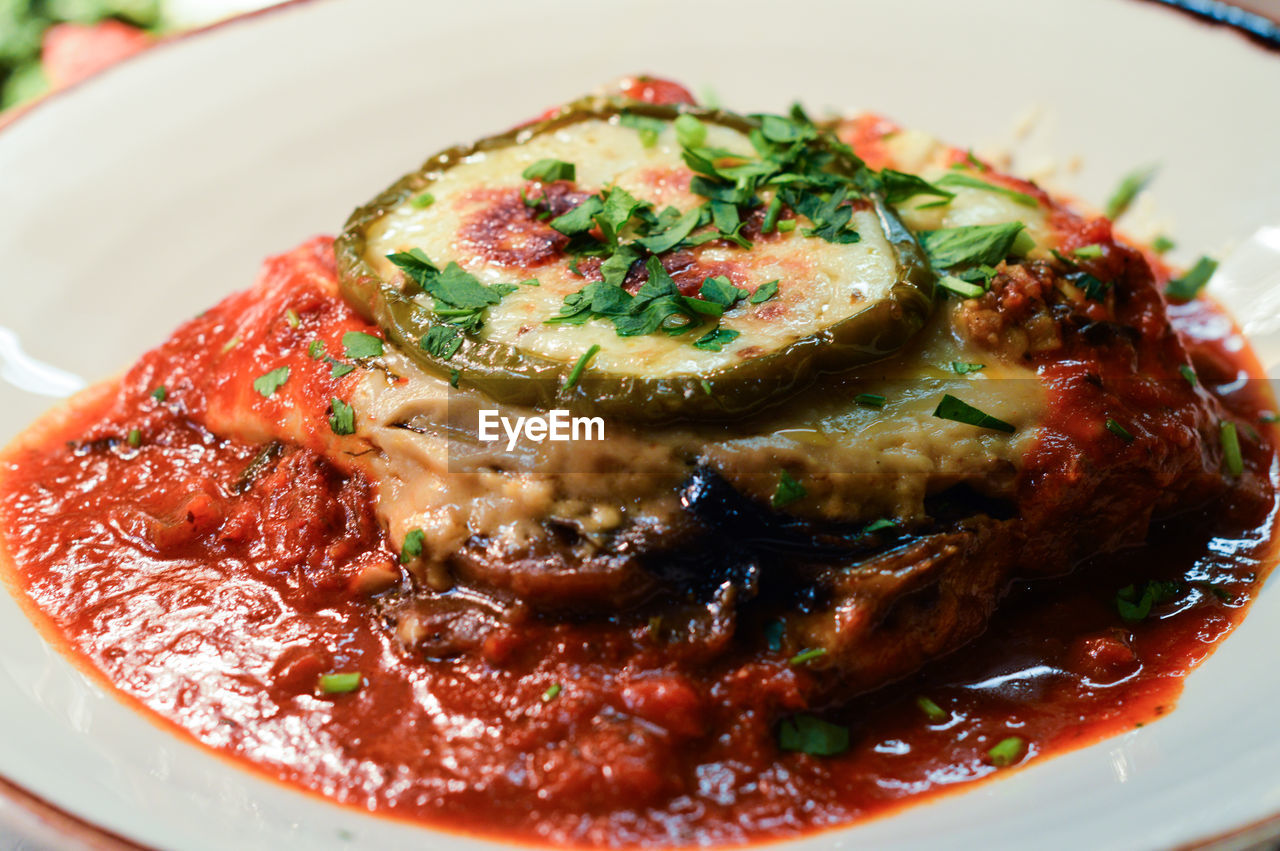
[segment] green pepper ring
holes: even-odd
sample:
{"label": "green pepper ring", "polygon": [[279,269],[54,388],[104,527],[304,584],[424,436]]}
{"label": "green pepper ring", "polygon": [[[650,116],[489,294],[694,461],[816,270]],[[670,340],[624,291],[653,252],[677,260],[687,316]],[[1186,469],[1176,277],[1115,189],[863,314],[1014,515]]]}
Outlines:
{"label": "green pepper ring", "polygon": [[474,154],[523,143],[527,139],[583,120],[615,118],[624,111],[671,122],[682,113],[747,133],[757,125],[752,119],[728,112],[685,106],[653,105],[616,97],[595,97],[570,103],[548,118],[466,146],[453,147],[429,159],[418,171],[408,174],[350,216],[335,248],[342,293],[357,311],[380,326],[391,341],[422,367],[445,378],[455,376],[499,402],[542,409],[565,408],[582,415],[597,415],[649,422],[736,418],[779,402],[823,374],[839,373],[886,357],[898,350],[922,327],[931,312],[936,278],[922,249],[889,206],[874,192],[870,196],[886,238],[898,255],[898,276],[887,297],[846,318],[764,355],[706,373],[657,378],[607,373],[587,367],[571,388],[564,385],[576,362],[552,360],[505,344],[464,336],[459,350],[449,359],[438,358],[421,347],[420,340],[430,328],[447,324],[378,276],[365,259],[365,232],[372,223],[430,187],[442,172]]}

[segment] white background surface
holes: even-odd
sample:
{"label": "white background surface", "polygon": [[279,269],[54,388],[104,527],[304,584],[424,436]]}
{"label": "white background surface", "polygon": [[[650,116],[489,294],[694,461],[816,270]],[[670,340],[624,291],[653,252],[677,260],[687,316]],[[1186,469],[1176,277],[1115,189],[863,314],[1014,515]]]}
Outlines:
{"label": "white background surface", "polygon": [[[441,147],[501,129],[625,72],[649,71],[715,90],[726,106],[778,110],[799,94],[812,108],[873,109],[984,153],[1010,144],[1020,116],[1038,108],[1036,128],[1019,150],[1025,168],[1082,157],[1082,169],[1055,177],[1081,197],[1101,202],[1124,172],[1157,161],[1163,168],[1147,202],[1186,251],[1220,253],[1280,217],[1280,56],[1151,4],[1114,0],[813,0],[807,3],[422,2],[418,0],[316,0],[159,47],[53,99],[0,133],[0,321],[32,356],[89,381],[109,376],[162,339],[179,321],[251,282],[259,260],[318,232],[337,232],[349,211]],[[1280,594],[1267,590],[1242,628],[1190,680],[1178,712],[1151,726],[896,817],[795,842],[793,848],[903,847],[1156,848],[1204,836],[1280,810],[1280,683],[1274,658],[1280,643]],[[480,844],[361,815],[260,780],[151,725],[86,679],[44,644],[10,598],[0,599],[0,774],[80,816],[144,843],[182,849],[473,846]],[[1259,332],[1274,318],[1276,259],[1265,234],[1213,284]],[[0,442],[8,439],[52,401],[0,380]],[[1264,343],[1272,365],[1280,351],[1274,329]]]}

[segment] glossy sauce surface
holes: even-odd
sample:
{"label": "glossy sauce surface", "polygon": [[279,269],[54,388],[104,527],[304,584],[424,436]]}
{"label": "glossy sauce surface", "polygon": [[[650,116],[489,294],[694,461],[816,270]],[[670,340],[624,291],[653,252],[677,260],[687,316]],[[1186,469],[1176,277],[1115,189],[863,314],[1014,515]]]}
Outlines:
{"label": "glossy sauce surface", "polygon": [[[1024,741],[1018,764],[1148,723],[1173,708],[1185,676],[1239,620],[1270,568],[1275,494],[1229,492],[1198,511],[1155,524],[1147,546],[1095,559],[1068,577],[1015,587],[982,638],[908,679],[838,707],[806,707],[806,672],[751,642],[705,665],[651,627],[536,620],[489,633],[479,652],[436,660],[406,651],[383,622],[377,594],[399,572],[358,467],[339,469],[324,458],[325,441],[300,439],[261,463],[262,445],[218,438],[196,422],[214,415],[227,370],[253,377],[286,361],[295,369],[294,402],[323,420],[326,398],[347,386],[299,354],[315,327],[327,327],[333,352],[338,330],[364,326],[316,282],[326,275],[323,241],[293,260],[303,272],[282,279],[293,303],[306,302],[299,328],[270,326],[278,347],[256,347],[226,362],[197,356],[243,323],[245,305],[232,298],[188,324],[116,385],[92,392],[0,460],[0,534],[15,584],[71,649],[118,689],[203,743],[273,776],[359,808],[486,834],[594,846],[728,842],[793,835],[870,816],[1001,771],[987,751],[1011,735]],[[1172,309],[1206,383],[1226,385],[1257,368],[1232,337],[1193,338],[1227,326],[1207,303]],[[807,708],[850,727],[850,749],[825,759],[778,749],[777,720]],[[1178,580],[1180,591],[1135,624],[1117,615],[1116,591],[1154,579]],[[1271,406],[1256,381],[1222,396],[1230,409],[1255,421]],[[1258,439],[1243,442],[1251,467],[1275,481],[1269,426],[1259,425]],[[316,688],[320,675],[359,671],[358,691],[325,695]],[[939,707],[932,717],[917,702],[923,696]],[[159,381],[169,389],[163,402],[151,395]],[[127,436],[141,425],[138,447]]]}

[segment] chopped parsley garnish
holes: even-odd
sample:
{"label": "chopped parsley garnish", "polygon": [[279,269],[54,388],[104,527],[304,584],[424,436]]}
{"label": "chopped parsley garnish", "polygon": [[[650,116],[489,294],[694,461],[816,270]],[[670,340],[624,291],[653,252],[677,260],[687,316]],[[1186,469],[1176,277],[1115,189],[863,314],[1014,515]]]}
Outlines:
{"label": "chopped parsley garnish", "polygon": [[1235,423],[1223,420],[1220,424],[1220,438],[1223,454],[1223,467],[1228,474],[1235,477],[1242,476],[1244,469],[1243,458],[1237,430]]}
{"label": "chopped parsley garnish", "polygon": [[1166,286],[1165,293],[1169,298],[1179,301],[1188,301],[1194,299],[1206,285],[1216,270],[1218,265],[1216,261],[1210,258],[1202,256],[1187,273],[1180,278],[1170,280]]}
{"label": "chopped parsley garnish", "polygon": [[885,518],[881,518],[870,523],[863,529],[863,533],[868,534],[897,528],[899,524],[896,520]]}
{"label": "chopped parsley garnish", "polygon": [[771,505],[776,508],[793,503],[807,496],[807,490],[784,469],[780,476],[771,499]]}
{"label": "chopped parsley garnish", "polygon": [[997,767],[1008,767],[1017,762],[1024,752],[1024,740],[1016,736],[1011,736],[1002,740],[988,750],[988,756],[992,764]]}
{"label": "chopped parsley garnish", "polygon": [[995,266],[1009,255],[1024,228],[1022,222],[1012,222],[1007,224],[966,226],[919,232],[916,236],[936,267],[947,269],[957,266],[976,265]]}
{"label": "chopped parsley garnish", "polygon": [[956,172],[951,172],[936,182],[938,186],[961,186],[990,192],[1004,196],[1021,205],[1035,208],[1039,206],[1037,199],[1030,195],[1012,189],[987,182],[967,174]]}
{"label": "chopped parsley garnish", "polygon": [[[700,324],[708,317],[718,318],[727,306],[721,301],[683,296],[656,256],[650,256],[646,264],[649,278],[633,296],[620,286],[620,275],[617,283],[605,280],[590,283],[580,290],[565,297],[558,315],[546,321],[550,323],[581,324],[593,318],[603,318],[612,322],[619,336],[637,336],[661,330],[672,335],[681,334]],[[725,288],[704,282],[704,293],[727,294],[731,292],[735,301],[746,292],[729,284]]]}
{"label": "chopped parsley garnish", "polygon": [[330,357],[326,357],[326,362],[331,365],[331,378],[336,380],[341,378],[352,372],[357,368],[353,365],[338,361]]}
{"label": "chopped parsley garnish", "polygon": [[702,146],[705,142],[707,134],[707,128],[702,122],[692,115],[683,114],[678,116],[673,123],[677,139],[682,146],[688,148],[696,148]]}
{"label": "chopped parsley garnish", "polygon": [[318,684],[319,691],[324,694],[339,694],[353,692],[361,686],[362,676],[359,672],[327,673],[320,676]]}
{"label": "chopped parsley garnish", "polygon": [[920,696],[916,698],[916,704],[931,722],[937,723],[945,720],[949,717],[949,713],[944,710],[935,702],[929,698],[924,696]]}
{"label": "chopped parsley garnish", "polygon": [[777,295],[779,284],[779,280],[773,280],[760,285],[752,294],[749,299],[750,304],[759,304],[769,300]]}
{"label": "chopped parsley garnish", "polygon": [[167,398],[167,389],[164,385],[160,385],[153,389],[149,395],[158,402],[164,402]]}
{"label": "chopped parsley garnish", "polygon": [[382,356],[384,352],[383,340],[376,336],[360,331],[348,331],[341,337],[346,356],[353,359],[358,359]]}
{"label": "chopped parsley garnish", "polygon": [[1149,580],[1143,584],[1141,589],[1132,584],[1120,589],[1116,594],[1115,603],[1118,612],[1124,620],[1132,622],[1141,621],[1149,616],[1153,606],[1175,598],[1180,593],[1181,589],[1177,582],[1158,580]]}
{"label": "chopped parsley garnish", "polygon": [[599,344],[592,344],[578,359],[567,377],[563,386],[564,391],[570,389],[576,385],[586,367],[593,357],[600,351],[601,347]]}
{"label": "chopped parsley garnish", "polygon": [[451,369],[449,381],[450,386],[456,389],[459,385],[460,375],[460,371],[457,369]]}
{"label": "chopped parsley garnish", "polygon": [[1111,285],[1103,281],[1088,273],[1083,273],[1076,279],[1075,284],[1081,288],[1086,299],[1097,301],[1103,301]]}
{"label": "chopped parsley garnish", "polygon": [[803,650],[789,659],[789,664],[793,666],[801,665],[827,654],[826,648],[820,647]]}
{"label": "chopped parsley garnish", "polygon": [[544,703],[548,703],[560,695],[563,690],[561,684],[555,683],[548,687],[541,696],[541,701]]}
{"label": "chopped parsley garnish", "polygon": [[985,364],[979,363],[952,361],[950,365],[952,369],[956,374],[963,375],[979,371],[985,368]]}
{"label": "chopped parsley garnish", "polygon": [[349,435],[355,433],[354,418],[354,409],[337,397],[332,397],[331,402],[331,413],[328,419],[332,431],[338,435]]}
{"label": "chopped parsley garnish", "polygon": [[1158,254],[1164,254],[1176,247],[1176,243],[1165,235],[1158,235],[1153,241],[1151,246],[1153,251]]}
{"label": "chopped parsley garnish", "polygon": [[666,127],[666,122],[658,119],[633,113],[628,111],[623,111],[619,116],[619,122],[622,126],[634,129],[638,132],[642,145],[647,148],[652,147],[657,143],[659,136]]}
{"label": "chopped parsley garnish", "polygon": [[388,259],[399,268],[427,294],[434,299],[433,311],[446,322],[473,333],[483,325],[483,311],[517,289],[517,285],[502,283],[486,285],[451,261],[442,272],[420,249],[414,248],[409,251],[388,255]]}
{"label": "chopped parsley garnish", "polygon": [[859,393],[854,398],[855,403],[862,406],[877,409],[882,409],[887,401],[885,395],[870,393]]}
{"label": "chopped parsley garnish", "polygon": [[936,196],[943,199],[942,203],[946,203],[956,196],[952,193],[915,175],[886,169],[880,172],[880,179],[883,187],[884,199],[889,204],[899,204],[918,195]]}
{"label": "chopped parsley garnish", "polygon": [[779,746],[783,751],[796,752],[817,756],[834,756],[845,752],[849,748],[850,735],[847,727],[830,723],[809,714],[800,714],[781,722],[778,736]]}
{"label": "chopped parsley garnish", "polygon": [[553,182],[559,180],[567,180],[572,181],[576,179],[576,168],[573,164],[552,158],[544,158],[527,167],[522,173],[522,177],[529,180],[534,180],[542,182]]}
{"label": "chopped parsley garnish", "polygon": [[287,323],[291,328],[298,328],[300,325],[300,316],[296,311],[290,308],[286,310],[285,315]]}
{"label": "chopped parsley garnish", "polygon": [[938,280],[938,285],[966,299],[977,298],[985,294],[986,290],[983,286],[968,282],[954,275],[943,275]]}
{"label": "chopped parsley garnish", "polygon": [[307,351],[308,355],[313,359],[318,359],[325,353],[326,349],[325,343],[322,340],[316,339],[310,342]]}
{"label": "chopped parsley garnish", "polygon": [[407,532],[404,538],[399,559],[401,564],[406,564],[422,555],[425,539],[425,532],[420,528],[415,527]]}
{"label": "chopped parsley garnish", "polygon": [[[765,232],[794,230],[796,220],[781,218],[785,208],[807,217],[813,225],[804,234],[837,243],[854,243],[861,238],[849,225],[854,210],[847,202],[881,186],[882,178],[867,168],[851,149],[827,130],[818,127],[797,106],[789,116],[765,115],[752,116],[760,124],[748,134],[754,153],[740,153],[707,145],[708,127],[693,115],[680,115],[673,123],[683,159],[695,174],[690,189],[708,200],[684,213],[670,206],[658,213],[649,202],[638,201],[616,186],[605,189],[551,222],[551,227],[572,238],[567,250],[572,254],[612,258],[616,251],[630,252],[617,266],[622,275],[605,283],[619,283],[630,263],[672,250],[722,239],[748,249],[752,244],[740,233],[748,215],[765,203],[760,194],[767,189],[773,191],[762,228]],[[619,122],[649,134],[646,145],[666,126],[661,122],[624,112]],[[634,333],[651,333],[658,328],[649,321]],[[598,227],[603,238],[592,236],[593,227]],[[903,179],[893,185],[902,188]]]}
{"label": "chopped parsley garnish", "polygon": [[140,447],[142,439],[140,429],[136,428],[131,428],[127,434],[126,441],[131,448],[136,448]]}
{"label": "chopped parsley garnish", "polygon": [[1096,259],[1103,257],[1103,250],[1101,245],[1093,244],[1077,247],[1072,253],[1077,257],[1085,259]]}
{"label": "chopped parsley garnish", "polygon": [[420,339],[420,347],[434,356],[446,360],[450,359],[456,353],[463,343],[463,338],[459,329],[453,326],[434,326]]}
{"label": "chopped parsley garnish", "polygon": [[725,275],[706,278],[701,286],[699,294],[703,299],[720,304],[726,308],[747,297],[750,291],[735,286]]}
{"label": "chopped parsley garnish", "polygon": [[983,428],[1009,433],[1013,433],[1016,429],[1013,425],[988,414],[949,394],[945,394],[933,412],[933,416]]}
{"label": "chopped parsley garnish", "polygon": [[415,208],[424,209],[434,204],[435,198],[433,194],[429,192],[423,192],[411,199],[410,204]]}
{"label": "chopped parsley garnish", "polygon": [[1106,217],[1113,220],[1122,215],[1131,205],[1136,198],[1149,184],[1156,174],[1157,167],[1153,165],[1138,169],[1131,172],[1123,178],[1107,202],[1105,208]]}
{"label": "chopped parsley garnish", "polygon": [[290,374],[290,369],[287,365],[272,370],[258,377],[252,383],[253,389],[265,398],[271,397],[287,380]]}
{"label": "chopped parsley garnish", "polygon": [[768,649],[773,652],[781,652],[783,645],[783,640],[785,632],[785,624],[780,620],[774,619],[767,622],[764,626],[763,630]]}
{"label": "chopped parsley garnish", "polygon": [[1127,444],[1134,442],[1135,436],[1122,425],[1112,417],[1107,417],[1105,421],[1105,429],[1119,438]]}
{"label": "chopped parsley garnish", "polygon": [[1199,384],[1198,377],[1194,369],[1190,365],[1183,364],[1178,367],[1178,370],[1185,380],[1193,387],[1197,386]]}
{"label": "chopped parsley garnish", "polygon": [[740,336],[740,332],[738,331],[721,327],[717,327],[694,342],[693,347],[701,350],[718,352],[723,350],[724,346]]}

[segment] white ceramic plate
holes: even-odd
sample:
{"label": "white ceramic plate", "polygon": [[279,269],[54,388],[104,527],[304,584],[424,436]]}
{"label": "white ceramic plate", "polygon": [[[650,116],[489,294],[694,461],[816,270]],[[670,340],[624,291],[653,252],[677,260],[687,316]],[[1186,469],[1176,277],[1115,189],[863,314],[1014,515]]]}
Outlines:
{"label": "white ceramic plate", "polygon": [[[17,336],[0,335],[0,441],[6,441],[53,400],[21,386],[51,392],[114,373],[162,339],[180,320],[249,284],[260,259],[317,232],[336,232],[348,211],[440,147],[494,131],[623,73],[645,70],[715,89],[724,102],[748,109],[780,109],[799,94],[813,107],[871,108],[985,153],[1012,143],[1018,117],[1040,110],[1017,164],[1034,170],[1047,154],[1084,164],[1052,181],[1096,202],[1133,166],[1161,162],[1162,172],[1147,202],[1188,252],[1222,252],[1280,218],[1280,58],[1226,31],[1136,0],[843,0],[718,4],[663,0],[632,3],[423,2],[419,0],[318,0],[241,20],[152,50],[38,107],[0,132],[0,324]],[[1269,588],[1239,631],[1189,680],[1179,710],[1157,724],[884,820],[791,843],[795,849],[850,847],[1162,847],[1213,836],[1280,811],[1279,679],[1273,662],[1280,639],[1280,594]],[[371,817],[260,779],[159,728],[99,688],[44,643],[6,594],[0,599],[0,776],[81,819],[146,845],[181,848],[486,847],[484,843]],[[1280,230],[1263,231],[1213,285],[1259,333],[1268,364],[1280,361],[1276,328]],[[21,367],[15,342],[31,357],[66,371],[35,376]]]}

